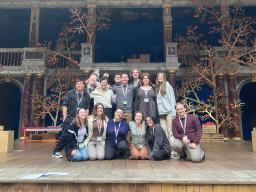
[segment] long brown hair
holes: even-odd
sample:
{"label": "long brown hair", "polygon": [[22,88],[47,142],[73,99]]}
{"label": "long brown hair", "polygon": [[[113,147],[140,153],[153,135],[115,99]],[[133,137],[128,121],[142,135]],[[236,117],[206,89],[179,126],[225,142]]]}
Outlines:
{"label": "long brown hair", "polygon": [[102,103],[96,103],[93,109],[92,114],[95,118],[97,115],[97,107],[101,105],[103,108],[103,115],[102,119],[105,120],[106,115],[105,114],[105,109]]}
{"label": "long brown hair", "polygon": [[150,74],[146,72],[144,73],[142,73],[140,77],[140,80],[139,85],[141,86],[145,85],[143,83],[143,79],[145,76],[148,77],[149,81],[149,86],[155,87],[154,86],[152,82],[151,83]]}
{"label": "long brown hair", "polygon": [[[81,128],[82,124],[81,126],[81,123],[79,116],[80,109],[81,111],[82,109],[86,111],[84,108],[79,108],[76,113],[75,120],[77,127]],[[84,121],[84,125],[86,126],[87,125],[87,121],[88,113],[87,116],[85,120]]]}
{"label": "long brown hair", "polygon": [[[158,94],[160,91],[160,95],[163,96],[166,94],[166,74],[163,72],[159,72],[158,74],[157,72],[156,81],[156,87],[155,85],[156,90],[156,94]],[[164,77],[164,80],[161,84],[158,80],[158,77],[161,73]]]}

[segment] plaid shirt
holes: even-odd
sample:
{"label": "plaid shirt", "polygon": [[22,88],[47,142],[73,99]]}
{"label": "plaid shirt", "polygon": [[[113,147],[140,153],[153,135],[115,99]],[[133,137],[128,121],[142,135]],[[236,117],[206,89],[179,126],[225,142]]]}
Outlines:
{"label": "plaid shirt", "polygon": [[65,96],[63,101],[62,105],[67,107],[67,118],[71,118],[70,117],[74,118],[76,114],[78,108],[80,108],[89,109],[90,99],[90,97],[87,91],[85,90],[84,90],[82,98],[80,102],[79,101],[78,95],[75,89],[71,89],[73,90],[68,91]]}

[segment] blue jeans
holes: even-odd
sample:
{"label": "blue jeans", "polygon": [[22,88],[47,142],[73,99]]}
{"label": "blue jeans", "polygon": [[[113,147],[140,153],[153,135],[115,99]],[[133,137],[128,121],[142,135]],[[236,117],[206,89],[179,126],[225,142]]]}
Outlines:
{"label": "blue jeans", "polygon": [[73,155],[73,160],[77,161],[81,161],[88,160],[88,153],[86,149],[84,148],[80,148],[82,149],[77,149],[77,151],[75,155],[74,157]]}

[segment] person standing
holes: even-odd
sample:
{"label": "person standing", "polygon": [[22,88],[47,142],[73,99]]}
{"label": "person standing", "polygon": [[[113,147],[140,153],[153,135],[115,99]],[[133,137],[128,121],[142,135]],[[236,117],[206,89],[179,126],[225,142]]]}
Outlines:
{"label": "person standing", "polygon": [[84,108],[89,115],[89,111],[90,97],[88,93],[84,88],[85,88],[83,80],[79,79],[76,79],[75,88],[67,92],[65,96],[64,97],[62,105],[63,119],[62,133],[56,146],[53,151],[52,157],[58,158],[62,158],[63,156],[61,153],[65,145],[64,138],[66,137],[69,124],[70,124],[75,116],[77,111],[80,108]]}
{"label": "person standing", "polygon": [[128,151],[128,147],[126,139],[129,127],[127,122],[122,118],[123,116],[123,110],[119,108],[115,111],[114,117],[113,119],[108,121],[106,135],[105,154],[105,159],[110,160],[117,158],[124,158],[126,154]]}
{"label": "person standing", "polygon": [[171,145],[174,140],[173,134],[172,131],[172,119],[176,117],[175,104],[176,104],[175,95],[172,87],[166,79],[166,77],[165,73],[161,72],[157,74],[156,83],[156,85],[155,85],[157,97],[156,96],[158,113],[160,118],[160,124],[162,128],[163,128]]}
{"label": "person standing", "polygon": [[132,75],[132,83],[130,84],[132,84],[136,87],[139,85],[141,73],[138,69],[133,69],[132,72],[131,77]]}
{"label": "person standing", "polygon": [[133,108],[134,104],[133,103],[134,92],[136,87],[134,85],[128,84],[129,78],[127,73],[122,73],[121,79],[122,77],[121,85],[113,87],[113,92],[115,93],[117,108],[122,108],[124,111],[123,117],[129,122],[132,120],[132,116]]}
{"label": "person standing", "polygon": [[95,99],[94,100],[94,105],[98,103],[102,103],[105,109],[105,112],[108,118],[111,119],[112,119],[112,104],[114,101],[114,95],[111,89],[108,88],[108,79],[106,77],[102,77],[100,81],[100,87],[96,88],[93,92],[90,93],[91,98]]}
{"label": "person standing", "polygon": [[185,107],[183,103],[178,102],[176,105],[176,109],[177,115],[175,119],[174,118],[172,122],[172,126],[173,134],[175,139],[173,143],[172,148],[174,150],[180,155],[181,159],[190,160],[193,162],[201,162],[205,157],[205,152],[200,143],[200,141],[202,134],[202,128],[199,120],[196,116],[191,114],[187,114],[186,111]]}
{"label": "person standing", "polygon": [[102,103],[97,103],[94,107],[92,114],[92,115],[88,117],[88,124],[89,134],[88,139],[89,141],[87,146],[89,159],[92,160],[103,160],[105,155],[105,147],[106,131],[108,119],[105,113],[104,107]]}
{"label": "person standing", "polygon": [[135,111],[140,111],[143,113],[143,117],[150,116],[156,118],[156,102],[155,104],[156,97],[153,85],[150,80],[150,75],[147,73],[143,73],[141,76],[141,86],[138,88],[137,93],[135,100]]}
{"label": "person standing", "polygon": [[88,159],[87,146],[88,140],[86,140],[87,136],[88,136],[87,117],[88,115],[85,109],[81,108],[77,111],[76,117],[73,120],[68,129],[67,135],[67,139],[65,139],[65,149],[67,160],[72,161],[83,161]]}

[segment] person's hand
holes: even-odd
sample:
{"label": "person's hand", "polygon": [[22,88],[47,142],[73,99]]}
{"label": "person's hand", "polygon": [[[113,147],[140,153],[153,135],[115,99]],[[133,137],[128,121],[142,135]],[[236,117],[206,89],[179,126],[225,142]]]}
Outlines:
{"label": "person's hand", "polygon": [[190,148],[194,149],[198,146],[194,143],[189,143],[188,145]]}
{"label": "person's hand", "polygon": [[76,155],[77,151],[77,149],[73,150],[72,149],[71,155],[74,156]]}
{"label": "person's hand", "polygon": [[186,137],[188,136],[184,136],[182,139],[182,141],[186,144],[190,144],[190,140]]}

